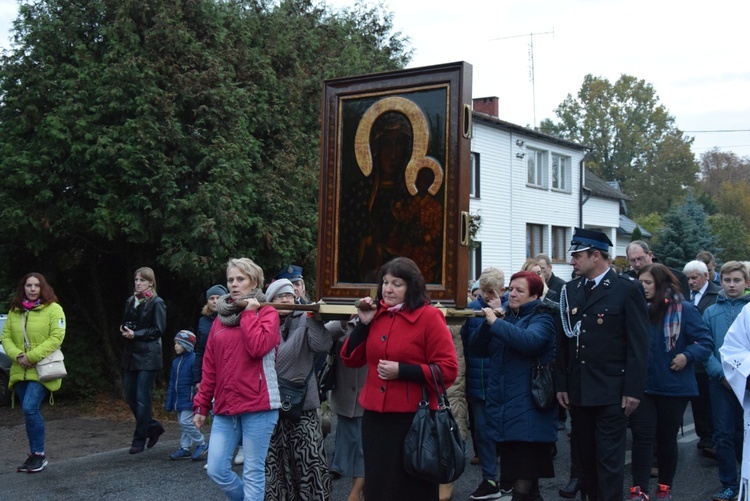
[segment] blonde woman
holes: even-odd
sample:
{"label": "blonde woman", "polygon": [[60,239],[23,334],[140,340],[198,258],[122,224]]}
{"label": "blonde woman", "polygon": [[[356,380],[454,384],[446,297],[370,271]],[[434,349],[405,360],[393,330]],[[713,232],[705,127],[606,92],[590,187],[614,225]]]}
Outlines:
{"label": "blonde woman", "polygon": [[[220,297],[217,302],[217,319],[211,327],[203,360],[203,371],[200,389],[193,401],[194,423],[200,430],[210,410],[214,413],[208,456],[208,475],[230,500],[259,500],[264,498],[265,484],[265,461],[272,433],[278,419],[278,410],[281,406],[275,364],[275,349],[280,341],[279,315],[273,307],[259,305],[266,300],[260,288],[264,279],[263,270],[249,258],[230,259],[226,270],[228,294]],[[232,456],[241,439],[245,455],[241,479],[232,469]]]}
{"label": "blonde woman", "polygon": [[123,372],[123,387],[126,400],[136,420],[136,425],[129,454],[136,454],[154,446],[165,429],[152,416],[152,392],[156,376],[162,368],[162,338],[166,329],[166,305],[156,292],[156,283],[154,271],[146,266],[136,270],[134,274],[134,292],[126,301],[122,322],[120,326],[120,334],[124,341],[121,368]]}
{"label": "blonde woman", "polygon": [[557,293],[549,289],[548,285],[544,279],[542,272],[542,268],[538,260],[532,258],[528,258],[524,263],[520,271],[527,271],[535,273],[541,277],[542,277],[543,287],[544,292],[540,298],[543,302],[546,298],[551,301],[558,301]]}

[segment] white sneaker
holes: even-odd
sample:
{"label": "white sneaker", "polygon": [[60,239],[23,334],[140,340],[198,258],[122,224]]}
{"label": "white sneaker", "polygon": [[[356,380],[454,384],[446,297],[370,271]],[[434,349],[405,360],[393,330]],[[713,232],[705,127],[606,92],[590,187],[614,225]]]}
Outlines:
{"label": "white sneaker", "polygon": [[206,463],[203,468],[205,469],[203,470],[207,470],[208,468],[208,464]]}
{"label": "white sneaker", "polygon": [[240,465],[244,463],[244,458],[243,447],[240,445],[234,458],[233,463],[236,465]]}

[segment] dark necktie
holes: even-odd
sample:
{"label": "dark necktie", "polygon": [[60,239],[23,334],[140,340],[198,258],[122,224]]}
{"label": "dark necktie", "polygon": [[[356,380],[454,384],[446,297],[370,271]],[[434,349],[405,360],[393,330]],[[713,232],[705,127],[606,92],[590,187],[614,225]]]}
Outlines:
{"label": "dark necktie", "polygon": [[585,285],[585,293],[586,299],[590,299],[593,289],[595,285],[595,281],[593,280],[588,280]]}
{"label": "dark necktie", "polygon": [[690,294],[690,301],[694,303],[695,301],[696,295],[697,295],[695,291],[691,291]]}

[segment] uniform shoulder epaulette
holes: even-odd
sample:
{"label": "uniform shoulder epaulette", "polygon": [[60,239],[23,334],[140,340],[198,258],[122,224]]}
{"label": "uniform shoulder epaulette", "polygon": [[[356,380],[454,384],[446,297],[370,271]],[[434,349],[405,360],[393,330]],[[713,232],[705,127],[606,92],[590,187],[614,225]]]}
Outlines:
{"label": "uniform shoulder epaulette", "polygon": [[637,282],[637,279],[629,275],[623,273],[616,275],[620,278],[625,279],[631,282]]}

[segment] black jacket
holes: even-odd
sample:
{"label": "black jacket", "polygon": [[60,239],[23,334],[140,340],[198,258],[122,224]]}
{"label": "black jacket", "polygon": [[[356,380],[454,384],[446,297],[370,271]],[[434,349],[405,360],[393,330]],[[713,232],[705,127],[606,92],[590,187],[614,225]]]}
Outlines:
{"label": "black jacket", "polygon": [[623,396],[642,398],[647,375],[649,346],[647,304],[640,284],[630,277],[619,275],[611,269],[593,290],[590,298],[586,300],[583,280],[579,278],[569,281],[564,288],[567,301],[562,321],[566,322],[569,314],[571,327],[581,322],[580,338],[569,338],[563,333],[558,342],[556,377],[557,392],[568,392],[570,404],[578,406],[595,406],[620,404]]}
{"label": "black jacket", "polygon": [[[718,295],[721,290],[722,292],[722,287],[718,286],[709,280],[707,289],[702,296],[700,300],[696,306],[697,306],[701,314],[710,306],[714,304]],[[687,298],[689,301],[689,294]]]}
{"label": "black jacket", "polygon": [[166,306],[163,300],[158,296],[153,297],[134,308],[134,298],[132,295],[126,302],[122,324],[131,323],[135,325],[133,340],[125,340],[121,362],[121,368],[125,370],[160,370],[162,366],[162,337],[166,330]]}
{"label": "black jacket", "polygon": [[553,273],[551,273],[550,279],[547,283],[548,288],[556,292],[558,301],[560,296],[562,288],[566,282],[562,279],[558,277]]}

